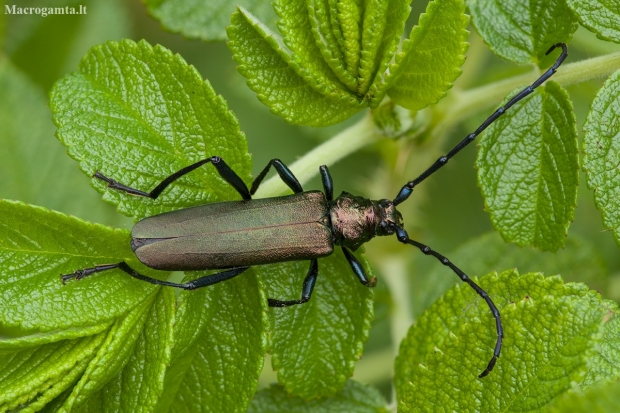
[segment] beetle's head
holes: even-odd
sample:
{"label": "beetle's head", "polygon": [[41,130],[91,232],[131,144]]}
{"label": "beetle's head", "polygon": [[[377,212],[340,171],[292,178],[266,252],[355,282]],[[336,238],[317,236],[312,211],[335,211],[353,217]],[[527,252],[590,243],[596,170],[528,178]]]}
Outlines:
{"label": "beetle's head", "polygon": [[396,232],[396,227],[402,227],[403,225],[401,212],[397,211],[392,201],[387,199],[383,199],[376,202],[375,204],[378,208],[380,220],[376,228],[376,236],[382,236],[391,235]]}

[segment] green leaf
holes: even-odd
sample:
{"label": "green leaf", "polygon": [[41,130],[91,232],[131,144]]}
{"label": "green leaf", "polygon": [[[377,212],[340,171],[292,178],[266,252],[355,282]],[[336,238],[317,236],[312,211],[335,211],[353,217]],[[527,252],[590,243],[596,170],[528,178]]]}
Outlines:
{"label": "green leaf", "polygon": [[616,381],[611,383],[602,383],[590,389],[586,392],[575,392],[569,393],[558,401],[550,410],[551,413],[614,413],[620,411],[620,381]]}
{"label": "green leaf", "polygon": [[[373,316],[373,292],[356,279],[348,263],[339,250],[332,255],[319,261],[319,275],[311,300],[303,305],[271,309],[273,327],[270,332],[270,346],[269,351],[272,355],[272,366],[278,373],[278,378],[289,393],[304,399],[332,396],[344,386],[347,378],[352,375],[355,361],[361,356]],[[308,262],[292,262],[276,265],[262,266],[258,270],[270,298],[283,300],[296,299],[301,295],[301,287],[308,269]],[[365,260],[358,254],[367,274],[372,275]]]}
{"label": "green leaf", "polygon": [[484,0],[469,0],[468,3],[475,27],[484,40],[496,54],[506,59],[519,63],[533,63],[543,67],[547,63],[540,63],[549,48],[559,42],[568,42],[578,27],[576,18],[563,0],[533,0],[525,2],[519,1]]}
{"label": "green leaf", "polygon": [[[558,274],[568,281],[579,281],[587,283],[590,287],[599,289],[605,286],[607,281],[608,270],[598,248],[588,240],[579,238],[573,234],[567,238],[564,248],[554,253],[540,251],[530,248],[521,248],[509,243],[505,243],[496,232],[488,232],[463,244],[453,251],[446,255],[466,273],[470,276],[480,276],[490,271],[500,271],[512,268],[518,268],[520,272],[540,271],[546,274]],[[443,266],[437,265],[431,272],[415,274],[412,283],[416,288],[410,292],[412,304],[416,317],[456,283],[461,283],[449,270]]]}
{"label": "green leaf", "polygon": [[[340,100],[344,103],[355,100],[356,97],[331,69],[329,65],[323,58],[320,47],[322,43],[316,41],[313,31],[311,20],[307,12],[307,3],[303,0],[281,0],[273,4],[276,12],[280,18],[277,25],[283,36],[281,41],[273,34],[271,43],[275,46],[273,50],[279,52],[283,60],[287,62],[297,75],[321,94]],[[269,32],[261,33],[260,23],[242,10],[239,11],[244,14],[246,19],[265,40],[271,41],[265,37]],[[283,42],[286,48],[273,44],[273,40]],[[246,52],[242,49],[236,52],[243,56]],[[230,45],[231,50],[234,45]]]}
{"label": "green leaf", "polygon": [[149,307],[137,308],[122,323],[114,334],[110,334],[80,381],[76,386],[60,411],[71,411],[84,402],[78,412],[100,411],[111,412],[151,412],[162,393],[166,369],[169,363],[172,343],[172,323],[174,319],[175,303],[175,295],[173,289],[163,288],[152,301]]}
{"label": "green leaf", "polygon": [[[361,43],[361,49],[358,54],[361,52],[361,60],[358,56],[359,64],[359,73],[361,78],[359,82],[358,91],[360,95],[366,94],[377,72],[378,67],[381,62],[381,56],[377,56],[380,48],[383,34],[388,24],[388,20],[387,16],[388,8],[390,2],[377,0],[370,0],[365,2],[365,8],[363,18],[363,30],[361,42],[358,41],[358,49]],[[398,19],[397,24],[402,23]],[[399,29],[404,30],[404,26]],[[402,5],[404,2],[398,2]]]}
{"label": "green leaf", "polygon": [[279,37],[243,9],[234,14],[228,32],[231,41],[229,46],[240,66],[238,71],[248,79],[248,85],[271,111],[291,123],[315,126],[324,126],[342,121],[365,106],[378,107],[387,92],[395,102],[410,109],[420,109],[442,98],[460,73],[459,67],[463,63],[466,44],[468,19],[464,14],[463,0],[436,0],[430,3],[426,14],[421,16],[419,25],[413,29],[401,52],[396,55],[396,62],[390,65],[410,9],[407,1],[400,0],[359,2],[354,0],[314,0],[306,2],[299,0],[279,0],[274,7],[281,19],[277,25],[283,37]]}
{"label": "green leaf", "polygon": [[618,160],[620,153],[620,121],[618,115],[620,108],[618,103],[620,98],[620,71],[616,71],[606,82],[596,95],[584,126],[584,151],[583,168],[586,173],[586,181],[589,188],[594,189],[594,197],[597,208],[602,212],[604,226],[612,231],[617,244],[620,245],[620,183],[617,172]]}
{"label": "green leaf", "polygon": [[554,398],[582,382],[588,370],[596,364],[599,339],[608,331],[617,343],[620,332],[619,324],[608,322],[617,317],[617,305],[600,299],[599,295],[582,284],[563,284],[559,277],[547,277],[533,273],[521,276],[515,271],[508,271],[501,274],[490,274],[480,279],[480,286],[487,291],[501,312],[505,335],[501,356],[490,375],[482,379],[477,378],[490,359],[496,338],[493,319],[486,303],[467,285],[459,285],[452,289],[425,312],[403,341],[397,361],[395,382],[399,401],[399,412],[430,411],[438,404],[447,411],[517,412],[530,411],[543,411]]}
{"label": "green leaf", "polygon": [[602,39],[620,43],[620,4],[615,0],[567,0],[566,3],[570,7],[581,24]]}
{"label": "green leaf", "polygon": [[[345,51],[341,49],[336,36],[334,32],[338,30],[333,24],[339,25],[334,15],[338,11],[333,7],[329,7],[328,1],[324,0],[309,0],[307,3],[309,17],[312,27],[312,33],[324,59],[331,68],[333,72],[340,80],[343,84],[347,85],[350,89],[355,90],[356,80],[347,70],[345,60],[343,59]],[[331,1],[332,6],[336,3]],[[339,40],[343,41],[342,36]]]}
{"label": "green leaf", "polygon": [[6,411],[16,410],[23,411],[37,411],[76,381],[84,371],[105,338],[106,333],[100,333],[92,336],[70,340],[65,340],[36,347],[8,352],[0,351],[0,411]]}
{"label": "green leaf", "polygon": [[[248,183],[250,179],[250,159],[245,138],[234,115],[230,112],[223,98],[217,95],[208,82],[179,56],[160,46],[153,47],[144,41],[136,43],[126,39],[119,43],[110,42],[92,48],[81,62],[78,70],[59,81],[52,90],[50,104],[57,129],[57,136],[68,149],[69,155],[79,161],[81,170],[91,177],[97,170],[111,178],[130,186],[149,191],[171,174],[193,163],[214,155],[220,156]],[[118,206],[119,212],[138,218],[159,214],[166,211],[222,200],[229,200],[240,197],[235,190],[221,178],[213,167],[207,165],[179,179],[156,200],[132,196],[106,188],[102,181],[93,178],[92,184],[99,191],[104,193],[103,199]]]}
{"label": "green leaf", "polygon": [[386,402],[377,390],[370,386],[365,386],[352,380],[347,380],[345,387],[331,398],[319,400],[306,401],[297,397],[291,397],[282,386],[274,385],[257,393],[247,413],[340,413],[344,412],[351,413],[387,413]]}
{"label": "green leaf", "polygon": [[548,82],[545,86],[537,89],[533,94],[516,104],[488,128],[488,132],[482,137],[476,163],[478,170],[478,183],[485,198],[485,207],[490,212],[493,225],[506,241],[513,242],[520,246],[531,245],[543,250],[555,251],[564,245],[567,230],[574,217],[578,184],[577,136],[575,116],[567,92],[554,82]]}
{"label": "green leaf", "polygon": [[119,270],[110,271],[103,275],[92,276],[78,282],[69,282],[64,286],[59,275],[72,273],[76,270],[107,263],[116,263],[124,260],[133,268],[144,274],[161,277],[167,273],[150,270],[138,263],[130,247],[130,236],[127,230],[118,230],[87,222],[39,207],[28,206],[22,203],[2,200],[0,204],[0,216],[6,217],[0,225],[0,326],[4,329],[15,327],[22,329],[8,332],[15,337],[75,327],[85,327],[107,322],[120,316],[149,299],[156,290],[155,286],[133,278]]}
{"label": "green leaf", "polygon": [[290,64],[291,60],[290,53],[286,50],[282,40],[250,15],[240,9],[231,16],[232,25],[227,28],[230,41],[228,45],[234,58],[239,64],[238,70],[247,80],[248,86],[257,93],[258,99],[274,113],[290,123],[314,126],[325,126],[343,121],[363,108],[353,97],[346,104],[337,98],[324,95],[316,90],[302,77],[298,74]]}
{"label": "green leaf", "polygon": [[[329,2],[332,6],[330,14],[331,22],[341,50],[344,55],[344,60],[346,69],[350,76],[355,79],[358,77],[360,66],[361,42],[360,23],[364,12],[362,3],[358,0],[333,0]],[[354,85],[357,86],[357,80]]]}
{"label": "green leaf", "polygon": [[[81,6],[86,7],[86,14],[49,15],[45,17],[35,14],[26,14],[7,15],[8,27],[5,49],[12,62],[36,84],[48,92],[56,80],[72,70],[79,63],[80,59],[92,45],[111,39],[127,37],[132,34],[129,12],[126,2],[119,0],[98,1],[94,0],[25,0],[18,3],[10,3],[19,7],[72,7],[77,9]],[[3,6],[2,15],[6,11]]]}
{"label": "green leaf", "polygon": [[[52,138],[55,129],[51,121],[46,98],[43,92],[26,76],[13,66],[8,59],[0,57],[0,88],[2,95],[0,102],[0,122],[3,126],[0,133],[0,175],[0,198],[13,199],[50,208],[97,222],[122,224],[123,220],[111,207],[101,202],[99,196],[86,188],[87,180],[79,171],[73,161],[66,156],[64,148]],[[74,202],[77,197],[81,202]]]}
{"label": "green leaf", "polygon": [[55,330],[44,332],[35,332],[25,335],[24,330],[17,328],[13,328],[2,326],[2,330],[3,338],[0,342],[0,352],[9,351],[41,346],[45,344],[57,342],[63,340],[68,340],[95,335],[109,329],[114,321],[107,321],[92,326],[76,327],[60,330]]}
{"label": "green leaf", "polygon": [[409,38],[405,41],[401,52],[396,54],[395,64],[390,65],[390,74],[374,87],[375,105],[380,103],[386,88],[389,96],[398,104],[412,110],[419,110],[443,98],[461,72],[459,68],[465,60],[464,54],[468,47],[467,41],[468,33],[466,28],[470,19],[464,14],[465,6],[462,0],[434,0],[429,3],[425,13],[420,16],[419,22],[412,30]]}
{"label": "green leaf", "polygon": [[581,388],[587,388],[596,383],[608,381],[620,377],[620,367],[617,362],[620,356],[619,338],[620,332],[620,316],[617,310],[617,305],[614,301],[607,301],[604,305],[605,328],[598,338],[598,342],[588,360],[588,365],[586,375],[581,384]]}
{"label": "green leaf", "polygon": [[275,16],[271,7],[271,1],[261,0],[190,0],[144,0],[149,12],[155,19],[159,20],[164,28],[173,32],[180,33],[186,37],[200,39],[206,41],[223,41],[227,39],[225,27],[229,24],[230,16],[235,10],[235,6],[241,6],[246,8],[261,20],[271,25],[275,22]]}
{"label": "green leaf", "polygon": [[260,292],[258,280],[253,270],[248,270],[241,276],[202,290],[181,293],[179,310],[175,327],[175,345],[172,365],[166,374],[164,391],[156,412],[246,412],[251,399],[256,391],[259,376],[262,369],[266,343],[267,316],[264,310],[266,304],[264,295]]}
{"label": "green leaf", "polygon": [[118,373],[127,362],[131,352],[145,323],[147,314],[146,310],[151,306],[154,297],[150,297],[145,306],[139,306],[124,317],[118,319],[109,331],[105,340],[99,348],[95,357],[89,364],[84,374],[72,391],[60,410],[66,412],[78,407],[91,395],[101,388]]}
{"label": "green leaf", "polygon": [[386,2],[374,1],[368,3],[364,18],[364,30],[362,34],[362,47],[360,63],[360,71],[361,79],[358,88],[358,93],[362,94],[367,93],[371,85],[375,85],[370,92],[371,107],[377,107],[384,95],[385,91],[380,85],[396,50],[405,27],[405,23],[410,12],[409,1],[397,0],[391,0]]}

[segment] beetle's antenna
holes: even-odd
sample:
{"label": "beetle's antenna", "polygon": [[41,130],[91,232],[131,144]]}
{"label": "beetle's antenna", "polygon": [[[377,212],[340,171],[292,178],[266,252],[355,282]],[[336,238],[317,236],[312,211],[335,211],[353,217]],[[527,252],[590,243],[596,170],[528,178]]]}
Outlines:
{"label": "beetle's antenna", "polygon": [[444,256],[435,251],[426,245],[409,238],[407,233],[403,228],[396,227],[396,232],[398,240],[403,243],[415,246],[421,250],[426,255],[431,255],[440,261],[444,265],[449,267],[452,271],[458,275],[460,279],[471,287],[485,300],[491,311],[496,322],[497,338],[496,344],[494,350],[493,355],[486,368],[478,377],[480,378],[484,377],[490,373],[494,367],[500,355],[504,334],[500,314],[498,309],[488,294],[479,286],[473,281],[461,270],[448,259]]}
{"label": "beetle's antenna", "polygon": [[516,95],[504,106],[499,108],[488,118],[472,133],[468,135],[451,150],[445,155],[440,158],[418,177],[404,185],[396,197],[393,201],[395,206],[405,201],[411,194],[416,186],[434,173],[443,166],[454,156],[474,140],[483,131],[512,106],[516,103],[532,93],[535,89],[551,77],[566,58],[568,54],[566,44],[562,43],[557,43],[550,48],[546,53],[547,55],[560,46],[562,52],[554,64],[532,84],[524,89]]}

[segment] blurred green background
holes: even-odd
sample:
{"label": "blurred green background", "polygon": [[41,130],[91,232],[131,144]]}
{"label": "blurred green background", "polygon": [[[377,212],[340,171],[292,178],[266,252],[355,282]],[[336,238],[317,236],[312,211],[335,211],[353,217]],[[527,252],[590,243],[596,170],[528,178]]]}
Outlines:
{"label": "blurred green background", "polygon": [[[78,16],[4,15],[0,17],[0,197],[40,205],[111,226],[130,228],[133,223],[103,202],[54,135],[55,130],[47,102],[47,94],[55,81],[76,68],[80,59],[90,47],[108,40],[145,39],[152,44],[161,44],[182,56],[198,70],[228,102],[247,136],[256,174],[272,158],[277,157],[289,164],[317,145],[358,120],[361,114],[340,125],[320,129],[292,126],[270,113],[246,86],[224,42],[204,43],[167,32],[147,14],[145,7],[137,0],[127,1],[116,0],[100,1],[15,1],[20,6],[87,5],[88,15]],[[446,255],[467,272],[480,275],[490,271],[516,267],[522,271],[542,271],[548,274],[563,273],[568,279],[585,281],[608,298],[620,299],[620,258],[611,233],[603,229],[600,214],[594,206],[592,192],[586,188],[583,176],[575,222],[569,231],[566,249],[555,254],[503,245],[497,234],[488,234],[492,228],[476,183],[474,164],[476,148],[470,147],[429,180],[401,207],[409,234]],[[381,239],[368,244],[366,250],[380,281],[377,297],[377,320],[356,375],[359,380],[377,385],[390,397],[389,379],[394,352],[406,326],[395,325],[392,314],[403,310],[411,320],[458,279],[437,262],[390,239]],[[492,109],[483,107],[481,112],[439,133],[425,132],[415,139],[383,140],[330,166],[336,193],[344,190],[372,198],[393,198],[401,185],[421,172],[435,159],[481,123]],[[471,34],[467,63],[454,89],[469,89],[531,70],[508,63],[494,56],[476,34]],[[569,47],[571,62],[620,50],[620,46],[604,42],[580,27]],[[593,97],[605,79],[598,79],[568,87],[576,112],[580,132]],[[409,286],[391,299],[384,286],[399,286],[397,273],[406,278]],[[413,25],[426,5],[426,0],[413,3],[409,26]],[[303,186],[307,189],[321,189],[319,178]],[[263,383],[274,378],[267,372]],[[450,94],[443,105],[449,105]]]}

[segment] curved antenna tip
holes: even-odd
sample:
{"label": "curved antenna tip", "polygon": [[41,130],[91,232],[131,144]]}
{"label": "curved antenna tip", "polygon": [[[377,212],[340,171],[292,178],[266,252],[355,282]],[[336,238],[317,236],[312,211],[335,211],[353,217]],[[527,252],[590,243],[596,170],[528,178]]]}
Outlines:
{"label": "curved antenna tip", "polygon": [[552,51],[559,47],[562,48],[563,52],[566,53],[567,53],[567,46],[565,43],[561,42],[559,43],[557,43],[551,46],[545,54],[546,55],[550,54]]}

